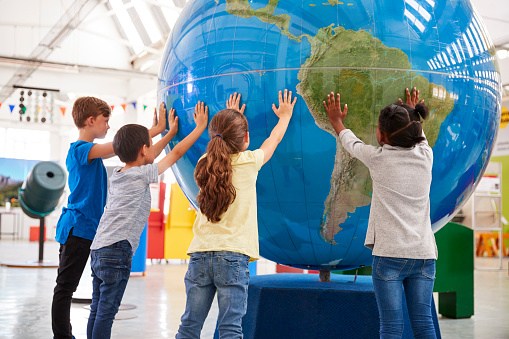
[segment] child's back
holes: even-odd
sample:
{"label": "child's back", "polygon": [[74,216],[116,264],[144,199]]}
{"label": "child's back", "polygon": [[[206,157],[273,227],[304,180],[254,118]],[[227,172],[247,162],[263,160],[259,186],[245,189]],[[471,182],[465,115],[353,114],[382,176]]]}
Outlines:
{"label": "child's back", "polygon": [[108,201],[103,214],[97,233],[91,246],[91,250],[98,249],[112,244],[122,240],[128,240],[132,247],[133,254],[138,247],[140,235],[149,217],[151,200],[149,183],[158,183],[158,163],[129,168],[131,169],[123,171],[115,170],[110,179],[110,186],[108,190]]}
{"label": "child's back", "polygon": [[368,230],[366,236],[365,245],[373,251],[373,255],[392,257],[419,258],[436,258],[437,252],[430,220],[430,202],[429,197],[433,159],[432,150],[427,141],[423,141],[410,148],[401,147],[385,144],[381,147],[370,146],[363,143],[349,130],[344,130],[339,135],[343,145],[346,149],[364,163],[369,169],[373,184],[373,189]]}
{"label": "child's back", "polygon": [[194,237],[189,248],[188,253],[207,251],[231,251],[241,253],[250,257],[254,260],[258,259],[259,254],[258,245],[258,241],[253,241],[253,239],[258,239],[257,221],[256,179],[263,164],[264,156],[263,150],[259,149],[254,151],[244,151],[230,156],[232,169],[232,185],[235,187],[236,195],[235,199],[225,212],[221,215],[221,219],[215,223],[211,221],[200,211],[198,211],[193,229]]}

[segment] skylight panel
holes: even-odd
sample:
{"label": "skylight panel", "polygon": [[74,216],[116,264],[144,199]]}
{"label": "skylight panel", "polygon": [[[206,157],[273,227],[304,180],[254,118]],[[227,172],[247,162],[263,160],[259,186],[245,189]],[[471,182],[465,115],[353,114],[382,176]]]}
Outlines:
{"label": "skylight panel", "polygon": [[147,5],[148,4],[138,1],[134,1],[134,8],[135,8],[152,43],[156,43],[162,39],[162,37],[156,25],[155,18],[151,14]]}
{"label": "skylight panel", "polygon": [[109,0],[112,7],[116,14],[118,20],[121,26],[124,31],[127,38],[132,45],[132,47],[136,54],[141,53],[144,49],[144,45],[122,1],[123,0]]}

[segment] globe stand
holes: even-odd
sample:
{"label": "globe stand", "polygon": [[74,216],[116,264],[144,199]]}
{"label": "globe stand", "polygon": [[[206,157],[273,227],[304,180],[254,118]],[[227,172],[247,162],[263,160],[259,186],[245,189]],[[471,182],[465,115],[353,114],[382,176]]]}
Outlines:
{"label": "globe stand", "polygon": [[[317,281],[316,275],[310,274],[282,273],[278,274],[253,276],[250,280],[248,291],[247,311],[242,320],[244,339],[271,339],[290,338],[294,339],[351,338],[379,338],[379,315],[371,276],[358,276],[355,284],[350,283],[353,277],[349,275],[332,274],[330,282],[325,283]],[[405,299],[402,303],[404,318],[404,329],[402,338],[413,338],[411,327]],[[435,305],[432,300],[432,316],[437,338],[441,338]],[[217,329],[213,338],[220,338]]]}
{"label": "globe stand", "polygon": [[319,273],[319,281],[322,282],[330,282],[330,269],[328,270],[320,270]]}

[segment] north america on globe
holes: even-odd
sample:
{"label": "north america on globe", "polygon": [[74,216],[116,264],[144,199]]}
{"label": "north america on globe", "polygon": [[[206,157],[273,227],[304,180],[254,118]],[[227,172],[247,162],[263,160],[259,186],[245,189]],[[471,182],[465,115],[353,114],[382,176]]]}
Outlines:
{"label": "north america on globe", "polygon": [[[328,119],[322,103],[326,93],[336,92],[341,94],[342,103],[347,103],[349,110],[345,123],[359,138],[368,144],[377,145],[375,136],[378,114],[373,114],[404,95],[402,89],[416,87],[421,93],[421,97],[430,98],[426,102],[430,110],[430,118],[424,122],[423,127],[430,146],[433,147],[438,137],[440,126],[447,116],[454,109],[454,100],[444,87],[430,82],[424,77],[412,71],[412,66],[407,55],[399,49],[388,47],[366,30],[348,30],[335,24],[319,29],[316,35],[303,34],[297,37],[289,32],[290,16],[286,14],[274,15],[279,0],[270,0],[267,6],[253,10],[248,0],[226,0],[228,13],[243,18],[255,17],[263,22],[276,25],[289,39],[299,42],[307,38],[311,46],[311,54],[301,66],[298,76],[297,92],[304,100],[318,127],[336,137],[336,155],[330,182],[331,186],[324,207],[320,233],[324,241],[331,244],[337,244],[334,239],[342,229],[341,224],[359,207],[371,204],[372,181],[367,168],[358,160],[352,157],[342,146]],[[330,0],[325,5],[349,5],[339,1]]]}

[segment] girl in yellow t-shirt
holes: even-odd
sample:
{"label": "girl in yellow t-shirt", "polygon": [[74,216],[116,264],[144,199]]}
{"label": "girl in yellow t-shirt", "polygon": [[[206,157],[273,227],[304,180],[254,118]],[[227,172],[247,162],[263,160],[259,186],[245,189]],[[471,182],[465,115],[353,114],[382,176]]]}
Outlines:
{"label": "girl in yellow t-shirt", "polygon": [[279,108],[273,103],[272,108],[279,120],[269,136],[257,150],[248,152],[249,140],[248,122],[243,113],[246,105],[239,109],[240,94],[231,95],[227,103],[227,109],[218,112],[212,119],[209,126],[210,141],[207,147],[207,153],[198,161],[195,171],[195,178],[200,191],[197,197],[197,201],[200,208],[193,227],[194,237],[188,250],[191,257],[185,280],[187,298],[186,306],[176,338],[199,338],[202,327],[210,309],[214,296],[217,290],[219,307],[218,326],[220,338],[242,338],[241,320],[246,312],[249,275],[248,262],[259,259],[256,190],[256,181],[259,169],[270,159],[285,133],[291,118],[296,98],[292,99],[292,92],[285,91],[279,91]]}

